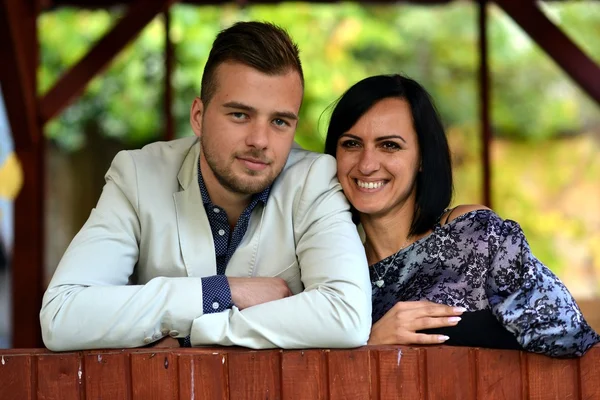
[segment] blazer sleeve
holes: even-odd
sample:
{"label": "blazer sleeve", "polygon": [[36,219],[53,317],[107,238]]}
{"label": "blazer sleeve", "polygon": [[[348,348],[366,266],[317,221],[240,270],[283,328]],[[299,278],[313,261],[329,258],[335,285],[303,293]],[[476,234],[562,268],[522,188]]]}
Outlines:
{"label": "blazer sleeve", "polygon": [[587,323],[575,301],[563,283],[544,265],[533,255],[522,230],[516,222],[508,220],[504,221],[497,217],[490,219],[487,232],[491,263],[486,284],[487,295],[493,313],[506,329],[515,335],[518,341],[525,350],[557,357],[565,357],[580,356],[600,340],[600,338]]}
{"label": "blazer sleeve", "polygon": [[235,307],[224,312],[204,315],[193,321],[191,339],[192,345],[236,345],[258,349],[278,347],[283,348],[333,348],[356,347],[366,344],[371,329],[371,288],[366,257],[356,228],[352,221],[348,203],[336,178],[336,164],[332,157],[320,156],[311,165],[307,174],[304,169],[305,180],[294,209],[294,233],[296,237],[296,254],[305,290],[297,295],[248,308],[241,311]]}
{"label": "blazer sleeve", "polygon": [[203,313],[201,278],[177,278],[157,277],[142,285],[127,285],[138,260],[141,229],[139,216],[137,180],[135,164],[130,152],[121,151],[115,158],[106,176],[106,183],[96,207],[83,227],[73,240],[64,254],[44,295],[40,317],[43,340],[48,349],[56,351],[103,348],[138,347],[157,340],[168,334],[183,336],[189,334],[192,321]]}

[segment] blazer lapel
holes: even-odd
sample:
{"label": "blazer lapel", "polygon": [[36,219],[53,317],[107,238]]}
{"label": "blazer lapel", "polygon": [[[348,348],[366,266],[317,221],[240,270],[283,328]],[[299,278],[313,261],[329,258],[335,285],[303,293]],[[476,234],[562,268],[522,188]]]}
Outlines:
{"label": "blazer lapel", "polygon": [[216,257],[214,247],[214,242],[208,219],[203,205],[198,183],[198,166],[199,146],[197,140],[189,151],[178,174],[178,179],[182,190],[173,194],[176,209],[179,240],[182,256],[189,276],[194,277],[216,275]]}

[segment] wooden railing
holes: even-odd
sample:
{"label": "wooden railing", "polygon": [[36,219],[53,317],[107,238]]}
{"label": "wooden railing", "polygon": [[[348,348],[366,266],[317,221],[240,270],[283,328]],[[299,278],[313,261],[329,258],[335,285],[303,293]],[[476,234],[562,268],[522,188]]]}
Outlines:
{"label": "wooden railing", "polygon": [[234,348],[109,350],[65,353],[53,353],[46,350],[0,350],[0,400],[57,399],[63,400],[80,399],[144,399],[202,399],[394,399],[496,399],[600,399],[600,346],[596,346],[580,359],[557,359],[521,352],[452,347],[366,347],[350,350],[262,351]]}

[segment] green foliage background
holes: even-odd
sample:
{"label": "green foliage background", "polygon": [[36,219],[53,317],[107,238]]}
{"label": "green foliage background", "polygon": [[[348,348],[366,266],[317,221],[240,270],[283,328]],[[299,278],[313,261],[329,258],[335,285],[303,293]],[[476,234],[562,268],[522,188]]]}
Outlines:
{"label": "green foliage background", "polygon": [[[273,22],[286,28],[299,45],[305,69],[306,89],[296,141],[307,148],[321,151],[328,118],[327,108],[353,83],[369,75],[384,73],[404,73],[420,81],[431,93],[447,126],[454,156],[457,203],[480,203],[481,184],[478,97],[477,5],[470,2],[454,2],[441,6],[393,5],[387,6],[366,6],[354,3],[327,4],[287,3],[274,6],[246,6],[197,7],[178,5],[172,8],[172,38],[176,47],[174,111],[178,136],[190,135],[188,113],[191,102],[198,93],[203,66],[216,32],[239,20],[261,20]],[[570,243],[582,245],[600,277],[600,216],[591,218],[589,208],[598,208],[600,168],[598,159],[600,110],[502,11],[490,5],[490,44],[492,76],[492,116],[495,139],[493,150],[493,180],[494,208],[501,216],[520,221],[538,257],[556,271],[573,262],[569,253]],[[121,140],[127,146],[139,146],[163,136],[164,30],[162,19],[157,17],[143,32],[111,65],[106,72],[91,83],[83,96],[47,127],[46,135],[68,151],[75,151],[85,145],[86,133],[91,129]],[[92,11],[61,9],[40,17],[41,54],[40,91],[47,91],[64,70],[77,61],[98,38],[109,29],[122,10]],[[543,6],[546,12],[589,55],[600,63],[600,6],[593,2],[570,2]],[[565,190],[576,191],[589,202],[574,210],[565,199]]]}

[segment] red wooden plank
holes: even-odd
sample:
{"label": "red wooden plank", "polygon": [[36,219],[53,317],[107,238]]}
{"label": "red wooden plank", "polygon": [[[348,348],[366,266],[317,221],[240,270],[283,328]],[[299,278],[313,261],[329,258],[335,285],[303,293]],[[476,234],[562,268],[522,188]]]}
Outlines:
{"label": "red wooden plank", "polygon": [[93,78],[97,74],[102,71],[121,50],[140,33],[143,28],[159,13],[168,8],[176,0],[156,0],[152,1],[142,0],[135,0],[129,7],[126,13],[105,36],[98,41],[94,46],[80,61],[61,77],[49,91],[44,96],[41,102],[40,113],[43,123],[47,122],[55,116],[73,100],[82,93],[86,86]]}
{"label": "red wooden plank", "polygon": [[333,350],[328,353],[328,362],[329,394],[331,399],[368,399],[371,397],[370,388],[370,376],[371,370],[369,353],[366,349],[358,350]]}
{"label": "red wooden plank", "polygon": [[521,398],[523,387],[521,364],[521,354],[519,351],[499,350],[487,350],[477,349],[475,355],[476,359],[477,379],[477,400],[515,400]]}
{"label": "red wooden plank", "polygon": [[475,392],[474,361],[469,348],[444,346],[445,347],[429,348],[426,351],[426,374],[428,397],[429,400],[464,400],[475,399]]}
{"label": "red wooden plank", "polygon": [[132,398],[142,400],[166,400],[170,399],[174,400],[179,399],[178,386],[178,367],[177,356],[166,350],[149,353],[133,353],[130,355],[131,369],[131,376]]}
{"label": "red wooden plank", "polygon": [[78,353],[66,353],[62,354],[54,354],[38,355],[37,360],[37,400],[74,400],[80,398],[80,390],[83,390],[82,384],[83,370],[82,361]]}
{"label": "red wooden plank", "polygon": [[536,354],[527,354],[529,398],[537,400],[561,400],[574,399],[578,398],[579,390],[578,359],[558,359]]}
{"label": "red wooden plank", "polygon": [[179,356],[179,377],[180,399],[200,399],[229,400],[227,368],[227,352],[215,352],[196,355],[192,354],[183,354]]}
{"label": "red wooden plank", "polygon": [[32,363],[30,355],[12,355],[0,354],[0,399],[7,400],[28,400],[32,399],[31,381],[32,375]]}
{"label": "red wooden plank", "polygon": [[424,365],[422,359],[421,350],[407,347],[402,348],[392,349],[370,350],[375,356],[377,367],[372,374],[372,383],[372,394],[373,398],[386,399],[423,399],[424,391],[423,369]]}
{"label": "red wooden plank", "polygon": [[600,104],[600,67],[588,56],[558,27],[538,8],[537,2],[531,1],[498,0],[494,1],[570,76],[585,91]]}
{"label": "red wooden plank", "polygon": [[130,382],[129,359],[127,354],[123,353],[110,353],[105,352],[88,354],[84,358],[85,372],[86,399],[128,399],[130,391]]}
{"label": "red wooden plank", "polygon": [[580,360],[580,374],[581,400],[587,400],[600,399],[600,345],[597,346],[589,350]]}
{"label": "red wooden plank", "polygon": [[281,399],[281,391],[280,350],[271,350],[269,351],[257,351],[229,353],[228,358],[228,367],[230,391],[230,399]]}
{"label": "red wooden plank", "polygon": [[291,399],[322,400],[327,398],[326,367],[325,353],[321,350],[309,350],[307,351],[286,351],[282,353],[282,394],[283,399]]}

